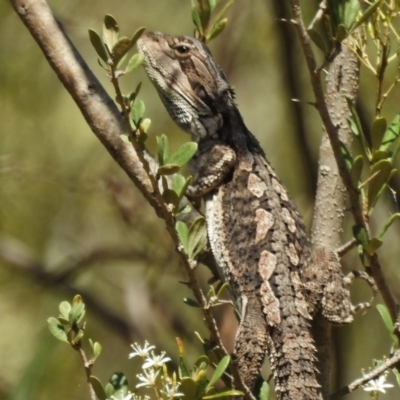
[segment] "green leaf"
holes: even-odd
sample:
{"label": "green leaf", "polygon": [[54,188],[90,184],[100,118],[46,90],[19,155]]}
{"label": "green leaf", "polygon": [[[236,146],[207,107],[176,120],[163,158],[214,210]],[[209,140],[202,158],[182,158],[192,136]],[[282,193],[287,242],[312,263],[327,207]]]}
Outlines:
{"label": "green leaf", "polygon": [[142,120],[139,126],[139,129],[144,132],[147,132],[151,125],[151,120],[148,118],[146,118]]}
{"label": "green leaf", "polygon": [[119,29],[118,25],[116,21],[112,15],[109,14],[105,16],[103,26],[103,39],[107,47],[111,54],[114,45],[117,43],[119,34]]}
{"label": "green leaf", "polygon": [[142,84],[140,81],[135,90],[135,91],[129,94],[128,97],[130,105],[130,107],[132,107],[140,91],[140,89]]}
{"label": "green leaf", "polygon": [[186,178],[183,175],[179,174],[175,174],[172,179],[171,188],[177,195],[180,200],[185,191]]}
{"label": "green leaf", "polygon": [[379,150],[384,150],[382,151],[388,150],[391,145],[399,138],[400,134],[400,114],[397,114],[388,127],[384,134],[379,147]]}
{"label": "green leaf", "polygon": [[261,400],[269,400],[270,396],[270,387],[268,383],[269,382],[263,381],[260,391],[259,398]]}
{"label": "green leaf", "polygon": [[183,298],[183,302],[187,305],[194,308],[200,308],[200,307],[199,303],[198,303],[194,300],[190,298]]}
{"label": "green leaf", "polygon": [[356,22],[356,18],[360,10],[360,5],[359,0],[350,0],[346,2],[345,1],[343,21],[346,28],[347,29],[351,29],[352,25]]}
{"label": "green leaf", "polygon": [[143,117],[145,112],[145,105],[143,101],[139,99],[135,99],[135,100],[132,106],[130,114],[131,118],[137,127],[139,125],[140,121]]}
{"label": "green leaf", "polygon": [[77,303],[73,304],[71,311],[69,314],[69,320],[71,327],[74,323],[78,323],[83,317],[85,313],[85,305],[82,303]]}
{"label": "green leaf", "polygon": [[208,0],[210,10],[211,14],[214,10],[217,4],[218,0]]}
{"label": "green leaf", "polygon": [[383,321],[385,326],[394,342],[397,342],[397,337],[393,334],[394,326],[394,325],[389,312],[386,306],[382,304],[377,304],[376,307]]}
{"label": "green leaf", "polygon": [[210,18],[210,6],[208,0],[192,0],[193,7],[197,10],[200,20],[201,25],[204,31],[208,25]]}
{"label": "green leaf", "polygon": [[107,383],[105,386],[105,392],[107,396],[107,399],[111,398],[115,393],[115,390],[112,384],[111,383]]}
{"label": "green leaf", "polygon": [[355,22],[350,31],[349,34],[353,33],[353,32],[373,15],[379,6],[382,1],[383,0],[377,0],[377,1],[369,6],[358,20],[358,21]]}
{"label": "green leaf", "polygon": [[167,189],[163,191],[162,196],[166,204],[172,204],[174,207],[175,210],[177,208],[179,204],[179,200],[178,195],[174,191],[170,189]]}
{"label": "green leaf", "polygon": [[351,176],[352,182],[355,187],[358,187],[361,179],[361,176],[363,168],[364,161],[363,156],[359,155],[354,159],[351,169]]}
{"label": "green leaf", "polygon": [[380,240],[382,238],[388,229],[394,221],[396,218],[400,218],[400,213],[396,213],[392,215],[391,216],[388,220],[387,219],[381,229],[379,231],[377,236]]}
{"label": "green leaf", "polygon": [[83,329],[79,329],[77,334],[75,336],[71,342],[73,343],[71,344],[78,344],[81,339],[83,338],[85,333]]}
{"label": "green leaf", "polygon": [[134,34],[131,39],[131,45],[134,46],[145,30],[147,28],[143,27],[139,27]]}
{"label": "green leaf", "polygon": [[385,133],[387,129],[387,123],[386,119],[381,117],[377,117],[373,122],[371,129],[372,148],[375,150],[380,149],[381,144]]}
{"label": "green leaf", "polygon": [[351,154],[343,142],[340,141],[340,147],[341,153],[344,159],[346,167],[348,170],[350,172],[353,166],[353,158]]}
{"label": "green leaf", "polygon": [[239,396],[243,396],[244,393],[240,391],[232,389],[233,390],[229,390],[225,391],[210,395],[204,396],[202,398],[203,400],[219,398],[224,397]]}
{"label": "green leaf", "polygon": [[390,178],[392,170],[392,164],[387,160],[381,160],[372,166],[370,176],[372,177],[368,184],[368,208],[369,212],[371,212],[387,183]]}
{"label": "green leaf", "polygon": [[183,393],[184,394],[183,398],[186,399],[197,399],[197,391],[198,387],[196,383],[192,378],[185,376],[183,376],[181,380],[181,384],[179,387],[179,392]]}
{"label": "green leaf", "polygon": [[198,145],[194,142],[186,142],[176,150],[173,154],[168,157],[165,163],[166,164],[172,164],[176,165],[180,167],[184,166],[193,156],[196,153]]}
{"label": "green leaf", "polygon": [[96,395],[99,400],[107,400],[107,396],[105,391],[99,379],[96,377],[92,375],[93,376],[90,376],[89,380]]}
{"label": "green leaf", "polygon": [[382,240],[381,240],[377,238],[372,238],[368,243],[368,244],[365,250],[371,256],[375,253],[377,249],[381,247],[383,243]]}
{"label": "green leaf", "polygon": [[127,37],[121,37],[115,44],[112,49],[112,56],[115,68],[116,67],[117,67],[121,60],[128,52],[132,47],[131,40]]}
{"label": "green leaf", "polygon": [[68,317],[71,310],[71,305],[69,302],[65,301],[64,301],[60,303],[59,308],[60,314],[63,318],[68,320]]}
{"label": "green leaf", "polygon": [[346,28],[343,24],[339,24],[336,29],[336,41],[340,43],[344,40],[345,40],[348,35],[348,32]]}
{"label": "green leaf", "polygon": [[189,230],[187,226],[184,222],[180,221],[176,221],[175,228],[178,235],[180,241],[184,249],[185,254],[188,254],[188,242]]}
{"label": "green leaf", "polygon": [[68,343],[68,340],[62,324],[55,318],[51,317],[47,319],[49,329],[52,334],[59,340]]}
{"label": "green leaf", "polygon": [[389,157],[389,152],[387,151],[377,150],[373,152],[372,157],[372,163],[375,163],[379,161],[384,159],[388,159]]}
{"label": "green leaf", "polygon": [[225,355],[221,360],[217,366],[206,388],[206,392],[212,388],[218,380],[219,380],[226,370],[229,364],[231,359],[229,355]]}
{"label": "green leaf", "polygon": [[89,29],[89,35],[90,41],[96,52],[101,59],[102,60],[106,63],[107,63],[108,59],[108,54],[98,33],[93,30]]}
{"label": "green leaf", "polygon": [[200,34],[202,37],[204,33],[203,30],[201,20],[198,10],[194,7],[192,7],[192,11],[191,16],[192,14],[192,20],[196,28]]}
{"label": "green leaf", "polygon": [[364,249],[367,247],[368,243],[368,237],[366,232],[364,228],[358,225],[354,225],[352,229],[353,230],[353,234],[357,241]]}
{"label": "green leaf", "polygon": [[102,351],[102,347],[100,343],[99,342],[95,342],[93,345],[93,360],[96,360],[98,358]]}
{"label": "green leaf", "polygon": [[326,54],[328,53],[328,47],[324,39],[316,30],[312,29],[308,29],[307,32],[310,38],[319,49],[322,50],[323,53]]}
{"label": "green leaf", "polygon": [[187,245],[188,250],[187,255],[190,260],[194,260],[199,253],[204,249],[207,243],[206,227],[204,218],[200,217],[195,220],[191,225],[189,229],[188,238],[188,247]]}
{"label": "green leaf", "polygon": [[210,31],[207,35],[207,42],[211,41],[213,39],[219,35],[225,28],[228,22],[228,18],[223,18],[214,23]]}
{"label": "green leaf", "polygon": [[224,17],[224,15],[228,9],[234,2],[234,0],[231,0],[226,3],[225,4],[217,15],[214,19],[214,21],[219,21],[223,19]]}
{"label": "green leaf", "polygon": [[355,107],[352,100],[349,97],[345,96],[346,101],[348,105],[352,118],[348,120],[349,125],[353,133],[360,138],[361,143],[363,148],[363,150],[369,161],[370,159],[371,161],[371,152],[369,148],[369,146],[362,128],[361,122]]}
{"label": "green leaf", "polygon": [[166,164],[158,168],[158,174],[163,176],[168,175],[172,175],[176,173],[180,170],[180,166],[175,164]]}
{"label": "green leaf", "polygon": [[156,136],[158,151],[157,149],[158,155],[158,161],[161,167],[162,166],[166,163],[166,161],[169,156],[170,151],[169,148],[169,142],[168,137],[164,134],[163,133],[160,137]]}
{"label": "green leaf", "polygon": [[145,57],[143,54],[139,53],[135,53],[130,59],[125,69],[125,73],[128,73],[137,68],[143,63]]}

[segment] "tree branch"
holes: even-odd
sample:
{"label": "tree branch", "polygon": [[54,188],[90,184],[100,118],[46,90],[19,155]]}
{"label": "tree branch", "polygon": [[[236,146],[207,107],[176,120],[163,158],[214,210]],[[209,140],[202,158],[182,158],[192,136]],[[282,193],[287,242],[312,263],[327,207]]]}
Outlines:
{"label": "tree branch", "polygon": [[[329,139],[336,162],[340,176],[347,191],[349,198],[353,215],[356,225],[364,228],[368,240],[371,239],[371,234],[369,224],[364,216],[359,191],[352,183],[350,174],[346,167],[344,158],[342,157],[339,136],[339,128],[330,114],[321,81],[320,73],[321,69],[317,65],[312,48],[310,38],[305,28],[300,7],[298,0],[290,0],[293,16],[293,23],[297,31],[300,42],[309,72],[311,84],[316,100],[317,108]],[[371,274],[375,281],[393,320],[397,319],[398,307],[394,298],[390,291],[384,278],[378,256],[375,252],[372,256],[366,253],[365,254],[370,266]]]}
{"label": "tree branch", "polygon": [[[194,271],[196,264],[190,262],[184,253],[175,230],[175,220],[164,201],[159,191],[154,185],[134,148],[121,140],[121,135],[128,135],[128,130],[114,102],[108,95],[66,35],[44,0],[10,0],[16,12],[40,47],[49,63],[78,106],[89,126],[110,154],[138,188],[153,207],[160,218],[164,219],[168,231],[175,245],[176,250],[181,259],[189,280],[189,285],[202,310],[205,322],[210,333],[211,339],[218,349],[221,355],[227,354],[219,335],[216,323],[199,286]],[[156,170],[156,163],[148,153],[143,153],[152,170]]]}

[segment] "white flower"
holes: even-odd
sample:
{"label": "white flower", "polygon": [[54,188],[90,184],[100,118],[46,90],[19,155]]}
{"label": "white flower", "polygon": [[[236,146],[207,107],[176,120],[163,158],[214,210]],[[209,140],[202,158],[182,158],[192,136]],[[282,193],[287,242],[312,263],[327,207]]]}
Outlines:
{"label": "white flower", "polygon": [[137,378],[142,382],[136,385],[136,388],[143,387],[151,387],[155,385],[155,382],[158,375],[160,371],[155,371],[154,369],[144,370],[145,376],[141,374],[137,375]]}
{"label": "white flower", "polygon": [[155,346],[149,346],[149,344],[146,340],[143,348],[141,347],[136,343],[130,346],[132,347],[134,351],[129,354],[129,358],[132,358],[136,356],[139,356],[143,358],[147,356],[149,352],[153,349],[155,349]]}
{"label": "white flower", "polygon": [[160,390],[170,399],[172,399],[174,397],[181,397],[185,394],[178,392],[178,390],[180,383],[178,383],[170,386],[171,385],[167,384],[165,385],[163,390]]}
{"label": "white flower", "polygon": [[370,391],[386,393],[385,389],[392,388],[393,386],[392,384],[388,383],[386,383],[386,375],[382,375],[376,380],[372,380],[368,381],[366,385],[363,386],[364,391],[370,392]]}
{"label": "white flower", "polygon": [[160,368],[167,362],[171,360],[169,357],[165,357],[163,356],[167,353],[163,352],[159,355],[155,355],[154,352],[151,352],[151,356],[147,355],[145,363],[142,366],[143,369],[146,369],[150,367]]}

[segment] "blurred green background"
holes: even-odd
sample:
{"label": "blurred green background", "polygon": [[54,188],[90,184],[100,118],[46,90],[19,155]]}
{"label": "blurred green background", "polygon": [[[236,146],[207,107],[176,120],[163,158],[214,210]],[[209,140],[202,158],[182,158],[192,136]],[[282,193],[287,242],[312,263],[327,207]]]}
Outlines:
{"label": "blurred green background", "polygon": [[[83,368],[76,353],[65,344],[57,341],[48,332],[46,318],[58,315],[58,303],[80,292],[87,306],[87,336],[103,344],[103,352],[93,372],[105,383],[114,371],[124,371],[132,383],[135,377],[135,361],[127,359],[130,343],[148,340],[177,360],[175,336],[182,338],[191,360],[202,351],[193,331],[205,334],[200,312],[183,304],[182,298],[191,294],[180,282],[185,278],[164,225],[90,131],[79,111],[50,68],[39,49],[7,1],[0,3],[0,365],[0,399],[88,399]],[[210,45],[213,53],[237,92],[237,103],[250,130],[256,135],[309,225],[312,213],[317,172],[320,123],[316,111],[304,102],[312,100],[302,55],[291,27],[280,20],[285,14],[285,2],[261,0],[237,0],[229,12],[230,22],[225,32]],[[53,1],[49,4],[78,49],[113,97],[111,85],[98,65],[87,35],[88,28],[100,31],[104,15],[110,13],[116,18],[123,34],[129,36],[140,26],[173,34],[191,34],[193,30],[190,14],[190,0]],[[335,329],[334,356],[338,370],[334,378],[335,386],[339,387],[360,375],[360,369],[372,366],[372,359],[389,353],[390,339],[375,309],[362,316],[357,316],[354,325]],[[156,135],[167,133],[175,147],[188,138],[172,123],[141,68],[121,80],[126,93],[143,80],[141,96],[146,105],[146,116],[153,119],[148,146],[154,152]],[[395,295],[399,296],[399,225],[394,223],[380,252],[388,282]],[[363,73],[359,107],[366,122],[374,100],[375,81],[368,73]],[[231,349],[236,323],[229,309],[221,309],[217,316],[224,340]],[[396,197],[387,196],[376,211],[375,226],[398,209]],[[399,90],[390,99],[385,114],[390,121],[398,110]],[[354,301],[368,299],[370,294],[363,284],[355,284]],[[360,267],[354,254],[346,258],[348,270]],[[306,2],[305,16],[308,20],[317,2]],[[358,391],[347,399],[368,399],[367,392]],[[198,272],[205,286],[210,275],[204,267]],[[385,398],[400,398],[399,389],[392,389]],[[392,185],[396,193],[400,183],[396,176]],[[299,98],[303,103],[292,103],[291,98]]]}

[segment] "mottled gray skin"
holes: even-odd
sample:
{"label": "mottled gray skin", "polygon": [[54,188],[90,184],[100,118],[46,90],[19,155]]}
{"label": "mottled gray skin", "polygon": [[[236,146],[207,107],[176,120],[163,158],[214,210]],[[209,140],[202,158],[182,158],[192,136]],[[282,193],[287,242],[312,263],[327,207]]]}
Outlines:
{"label": "mottled gray skin", "polygon": [[[194,38],[171,36],[149,31],[138,42],[138,48],[145,56],[145,69],[174,121],[192,136],[199,146],[198,151],[189,166],[195,179],[187,194],[193,197],[201,197],[205,200],[208,237],[222,279],[229,283],[232,297],[241,316],[235,344],[235,357],[244,386],[252,392],[266,354],[268,355],[273,373],[277,398],[281,400],[312,400],[321,399],[315,364],[316,352],[309,329],[310,315],[305,297],[310,299],[313,312],[320,309],[320,302],[330,276],[320,276],[318,285],[313,279],[316,275],[315,267],[306,267],[312,255],[302,219],[267,161],[263,151],[254,136],[248,131],[234,102],[233,93],[221,69],[215,62],[206,46]],[[304,285],[300,279],[302,271],[306,271]],[[348,289],[343,287],[344,297],[348,296]],[[340,266],[334,270],[341,276]]]}

